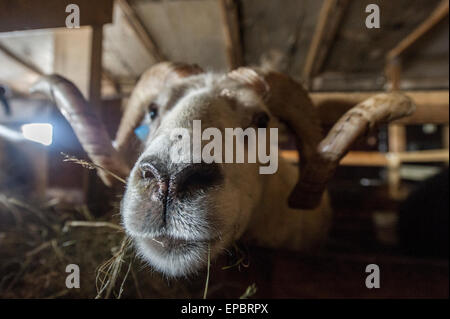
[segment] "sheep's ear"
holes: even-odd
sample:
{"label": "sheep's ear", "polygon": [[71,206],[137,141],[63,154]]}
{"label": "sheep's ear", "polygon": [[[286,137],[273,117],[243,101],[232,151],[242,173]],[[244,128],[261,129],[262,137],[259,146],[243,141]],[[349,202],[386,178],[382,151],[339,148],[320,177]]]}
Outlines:
{"label": "sheep's ear", "polygon": [[199,66],[180,63],[166,62],[161,62],[153,66],[143,73],[132,93],[126,107],[121,121],[119,126],[114,144],[119,152],[125,154],[130,154],[130,146],[136,144],[134,131],[141,123],[148,106],[157,96],[163,87],[169,86],[178,80],[189,76],[202,73],[203,71]]}

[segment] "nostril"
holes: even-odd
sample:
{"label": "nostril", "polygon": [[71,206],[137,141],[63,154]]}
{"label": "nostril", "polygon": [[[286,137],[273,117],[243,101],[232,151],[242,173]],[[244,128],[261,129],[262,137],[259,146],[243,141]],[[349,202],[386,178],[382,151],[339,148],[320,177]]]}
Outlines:
{"label": "nostril", "polygon": [[140,166],[141,175],[143,179],[152,179],[156,177],[155,174],[155,168],[149,163],[142,163]]}
{"label": "nostril", "polygon": [[216,164],[196,164],[186,168],[177,174],[176,174],[174,182],[175,190],[178,193],[189,191],[202,190],[219,184],[223,177],[222,176],[219,166]]}
{"label": "nostril", "polygon": [[212,174],[208,171],[204,171],[200,170],[195,172],[194,172],[189,176],[185,182],[191,186],[206,186],[214,184],[215,180],[216,180],[216,176]]}
{"label": "nostril", "polygon": [[160,201],[165,203],[165,199],[167,195],[168,189],[168,181],[167,174],[164,174],[164,167],[162,163],[154,161],[144,160],[139,165],[139,172],[145,186],[142,190],[149,195],[152,200],[156,201]]}
{"label": "nostril", "polygon": [[154,178],[154,174],[150,171],[146,170],[143,170],[142,173],[142,177],[145,179],[149,179]]}

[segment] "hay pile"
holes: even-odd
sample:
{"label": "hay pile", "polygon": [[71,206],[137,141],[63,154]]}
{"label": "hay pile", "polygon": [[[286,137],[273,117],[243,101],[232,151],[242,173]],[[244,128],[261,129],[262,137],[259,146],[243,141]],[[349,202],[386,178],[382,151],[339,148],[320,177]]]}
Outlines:
{"label": "hay pile", "polygon": [[[206,294],[205,284],[206,272],[188,280],[169,281],[153,271],[136,257],[132,246],[119,224],[120,218],[118,213],[102,219],[95,219],[86,206],[76,207],[61,203],[55,200],[43,203],[28,203],[23,200],[0,193],[0,298],[200,298]],[[245,283],[231,292],[224,291],[224,282],[210,283],[208,297],[250,297],[257,290]],[[80,269],[80,288],[67,289],[66,284],[66,267],[70,264],[77,264]]]}
{"label": "hay pile", "polygon": [[[167,297],[192,296],[189,292],[178,287],[168,286],[164,279],[153,273],[135,257],[129,240],[119,226],[119,215],[114,215],[108,220],[96,220],[85,206],[71,207],[54,201],[45,203],[27,203],[16,198],[0,194],[0,298],[120,298]],[[80,289],[67,289],[65,282],[69,273],[65,272],[67,264],[77,264],[80,269]]]}

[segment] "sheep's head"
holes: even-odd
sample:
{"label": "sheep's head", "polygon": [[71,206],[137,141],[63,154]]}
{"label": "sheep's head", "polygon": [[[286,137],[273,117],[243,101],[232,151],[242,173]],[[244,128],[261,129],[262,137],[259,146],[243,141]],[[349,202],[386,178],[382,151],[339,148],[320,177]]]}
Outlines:
{"label": "sheep's head", "polygon": [[[194,163],[194,151],[193,147],[195,135],[213,127],[216,135],[210,136],[211,140],[202,140],[203,147],[214,139],[218,139],[220,145],[225,137],[225,128],[255,128],[254,133],[259,128],[267,128],[274,125],[275,120],[271,118],[270,111],[255,91],[223,75],[199,74],[178,80],[165,87],[152,101],[148,101],[146,116],[150,130],[142,152],[131,171],[121,209],[125,228],[134,239],[142,256],[158,269],[172,276],[185,274],[200,268],[207,259],[208,247],[212,257],[225,248],[234,240],[238,239],[244,231],[253,212],[260,203],[264,181],[267,176],[259,173],[260,163],[225,163],[225,146],[221,145],[221,159],[211,163],[206,163],[203,158]],[[194,134],[194,121],[201,126],[201,131]],[[233,149],[234,155],[241,150]],[[249,147],[243,147],[245,154]]]}
{"label": "sheep's head", "polygon": [[[397,117],[409,110],[407,106],[392,117],[392,111],[376,112],[373,118],[367,117],[367,105],[363,105],[365,117],[356,111],[348,115],[357,122],[345,119],[342,127],[332,131],[322,144],[319,121],[311,102],[301,86],[287,77],[273,72],[265,73],[246,68],[242,68],[225,75],[203,73],[198,67],[171,63],[160,63],[145,73],[134,90],[121,122],[113,148],[102,125],[93,115],[77,90],[61,77],[47,77],[37,88],[53,97],[71,123],[83,146],[94,162],[124,176],[128,175],[126,190],[121,205],[124,228],[134,240],[139,252],[153,267],[169,276],[184,276],[196,271],[205,265],[209,250],[212,258],[243,234],[254,212],[261,203],[265,186],[270,175],[260,174],[261,162],[229,163],[223,160],[227,151],[223,145],[221,160],[210,162],[200,159],[195,160],[195,121],[200,121],[202,130],[213,128],[221,135],[208,138],[223,138],[226,129],[268,128],[277,127],[283,121],[295,134],[301,159],[301,178],[289,197],[289,206],[296,208],[313,208],[318,204],[326,183],[340,159],[356,137],[377,121]],[[150,129],[137,157],[132,150],[136,141],[133,131],[144,122]],[[265,141],[269,145],[271,130],[265,130]],[[110,176],[100,175],[107,185],[112,183]],[[188,148],[179,147],[186,137],[188,133]],[[200,155],[202,149],[209,141],[200,139]],[[232,154],[236,155],[238,143],[234,143]],[[248,147],[244,147],[244,158],[248,159]]]}

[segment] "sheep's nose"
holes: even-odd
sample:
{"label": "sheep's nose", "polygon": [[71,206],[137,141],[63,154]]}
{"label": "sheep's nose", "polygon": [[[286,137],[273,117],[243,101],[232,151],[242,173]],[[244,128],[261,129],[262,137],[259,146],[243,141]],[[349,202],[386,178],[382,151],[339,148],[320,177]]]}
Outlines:
{"label": "sheep's nose", "polygon": [[214,163],[208,164],[204,163],[194,164],[190,164],[186,166],[176,167],[170,171],[164,164],[154,161],[141,161],[140,166],[141,178],[153,181],[151,191],[152,199],[164,201],[170,200],[191,194],[196,191],[204,190],[217,185],[222,181],[223,178],[219,164]]}

